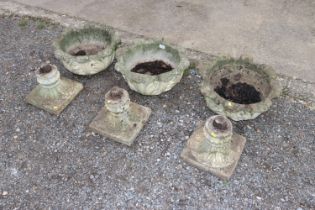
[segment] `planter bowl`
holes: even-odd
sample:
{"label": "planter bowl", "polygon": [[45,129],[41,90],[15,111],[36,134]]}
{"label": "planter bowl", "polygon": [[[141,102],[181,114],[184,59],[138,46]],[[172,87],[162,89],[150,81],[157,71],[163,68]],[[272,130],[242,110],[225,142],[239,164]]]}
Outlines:
{"label": "planter bowl", "polygon": [[213,64],[207,71],[201,86],[201,91],[204,96],[208,106],[211,110],[219,114],[225,115],[230,118],[236,121],[253,119],[269,109],[272,104],[272,99],[280,95],[281,91],[281,87],[276,79],[276,74],[270,67],[263,65],[253,63],[251,59],[247,58],[241,58],[237,59],[224,57],[216,60]]}
{"label": "planter bowl", "polygon": [[59,59],[67,69],[75,74],[82,75],[92,75],[97,73],[105,69],[112,63],[115,56],[115,52],[116,48],[120,41],[114,34],[111,30],[104,28],[89,27],[81,29],[73,29],[64,33],[59,40],[54,43],[55,53],[55,57]]}
{"label": "planter bowl", "polygon": [[[121,73],[131,89],[144,95],[158,95],[169,90],[175,86],[181,79],[183,75],[185,69],[189,68],[189,63],[188,59],[184,56],[177,50],[169,45],[163,44],[159,42],[149,41],[151,42],[145,42],[139,43],[131,47],[125,49],[121,56],[117,56],[117,62],[114,68]],[[164,68],[169,70],[163,72],[152,72],[150,65],[156,65]],[[148,66],[146,67],[148,71],[146,72],[139,73],[140,70],[142,72],[141,65],[145,65],[149,63],[150,70],[148,70]],[[134,70],[138,67],[138,72]]]}

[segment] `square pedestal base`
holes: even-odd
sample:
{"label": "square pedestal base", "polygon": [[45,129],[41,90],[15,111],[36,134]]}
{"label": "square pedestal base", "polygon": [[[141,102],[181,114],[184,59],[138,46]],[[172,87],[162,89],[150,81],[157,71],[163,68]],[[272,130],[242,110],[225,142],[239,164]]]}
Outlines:
{"label": "square pedestal base", "polygon": [[[233,134],[232,139],[231,149],[236,153],[236,158],[234,162],[230,165],[227,167],[222,168],[218,168],[210,167],[209,165],[198,162],[191,153],[189,148],[186,146],[182,152],[181,154],[181,158],[185,161],[191,165],[196,167],[202,170],[210,172],[215,175],[224,180],[228,180],[232,175],[236,167],[243,150],[247,139],[242,136],[237,134]],[[198,141],[197,138],[201,136],[201,132],[203,132],[203,129],[199,127],[193,134],[189,140],[187,141]]]}
{"label": "square pedestal base", "polygon": [[83,88],[83,86],[81,83],[65,78],[61,78],[61,82],[62,90],[59,92],[61,93],[59,97],[55,99],[44,97],[43,98],[40,94],[41,89],[40,85],[37,85],[26,98],[26,102],[46,111],[53,114],[58,115],[64,110]]}
{"label": "square pedestal base", "polygon": [[106,108],[102,108],[94,120],[90,123],[89,127],[94,131],[117,142],[131,146],[146,122],[147,122],[151,113],[151,109],[132,102],[130,102],[128,116],[130,121],[127,127],[123,130],[115,126],[112,121],[109,121],[107,117],[110,113]]}

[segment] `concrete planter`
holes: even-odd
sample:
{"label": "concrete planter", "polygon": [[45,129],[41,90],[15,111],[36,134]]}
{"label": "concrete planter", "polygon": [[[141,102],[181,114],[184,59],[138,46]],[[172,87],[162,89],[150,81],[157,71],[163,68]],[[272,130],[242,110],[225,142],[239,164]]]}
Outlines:
{"label": "concrete planter", "polygon": [[272,99],[280,95],[281,91],[281,87],[276,79],[276,75],[272,69],[264,65],[254,64],[250,59],[246,58],[235,59],[231,58],[220,58],[213,63],[213,64],[207,71],[201,86],[201,91],[204,96],[208,106],[211,110],[219,114],[225,115],[236,121],[243,120],[253,119],[269,109],[272,103]]}
{"label": "concrete planter", "polygon": [[[162,44],[159,42],[149,41],[151,42],[143,42],[139,43],[134,46],[127,48],[121,56],[117,56],[118,61],[115,66],[116,70],[122,73],[123,76],[131,89],[144,95],[158,95],[171,89],[181,80],[184,70],[189,67],[189,60],[179,52],[179,51],[168,45]],[[153,68],[160,69],[155,71],[156,70]]]}
{"label": "concrete planter", "polygon": [[112,63],[115,56],[115,51],[117,46],[120,41],[109,29],[102,28],[88,27],[89,28],[78,29],[74,29],[64,33],[61,38],[54,43],[55,51],[55,55],[64,65],[68,70],[76,74],[81,75],[90,75],[95,74],[105,69]]}

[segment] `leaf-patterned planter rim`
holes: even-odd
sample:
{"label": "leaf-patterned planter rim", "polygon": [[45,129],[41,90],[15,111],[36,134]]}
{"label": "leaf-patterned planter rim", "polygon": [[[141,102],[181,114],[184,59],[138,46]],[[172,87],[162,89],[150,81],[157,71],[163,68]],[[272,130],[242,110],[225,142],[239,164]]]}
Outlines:
{"label": "leaf-patterned planter rim", "polygon": [[[253,119],[269,109],[272,104],[272,99],[279,96],[281,92],[281,86],[277,80],[277,76],[272,68],[263,64],[257,64],[253,63],[252,59],[241,57],[237,59],[229,57],[219,57],[207,68],[204,77],[204,79],[201,85],[201,91],[204,96],[209,108],[216,113],[224,115],[236,121]],[[255,87],[261,94],[261,99],[258,103],[243,104],[234,102],[219,95],[215,90],[220,81],[221,78],[226,77],[233,80],[236,75],[238,80],[245,82]]]}
{"label": "leaf-patterned planter rim", "polygon": [[[174,47],[170,45],[160,41],[151,41],[153,40],[145,41],[142,40],[129,47],[123,48],[123,53],[119,56],[117,56],[117,62],[114,68],[118,71],[121,72],[128,84],[131,89],[144,95],[158,95],[169,90],[175,86],[181,79],[185,70],[189,67],[189,60],[184,56],[182,52]],[[147,62],[156,61],[159,60],[171,65],[174,68],[170,71],[156,75],[148,75],[130,71],[138,64]]]}
{"label": "leaf-patterned planter rim", "polygon": [[[115,56],[115,52],[120,40],[114,33],[110,28],[105,27],[85,26],[86,27],[75,29],[70,29],[65,31],[59,39],[55,41],[53,45],[55,50],[55,57],[61,61],[68,70],[76,74],[81,75],[90,75],[95,74],[101,71],[106,69],[113,61]],[[96,53],[90,55],[86,55],[76,56],[70,53],[70,49],[76,46],[78,46],[81,44],[97,44],[102,46],[105,48],[100,50]]]}

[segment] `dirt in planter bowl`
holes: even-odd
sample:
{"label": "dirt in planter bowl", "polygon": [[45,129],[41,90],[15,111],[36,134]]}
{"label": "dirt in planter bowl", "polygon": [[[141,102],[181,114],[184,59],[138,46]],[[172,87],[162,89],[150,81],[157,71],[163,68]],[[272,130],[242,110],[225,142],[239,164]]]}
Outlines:
{"label": "dirt in planter bowl", "polygon": [[155,60],[157,61],[153,61],[141,63],[138,64],[130,71],[142,74],[154,75],[158,75],[173,70],[173,68],[170,64],[164,63],[166,62],[159,60]]}
{"label": "dirt in planter bowl", "polygon": [[251,85],[246,83],[240,82],[233,84],[231,84],[229,79],[225,78],[221,78],[221,86],[216,86],[215,91],[222,97],[233,102],[241,104],[249,104],[256,103],[261,101],[261,92],[257,91],[255,87]]}
{"label": "dirt in planter bowl", "polygon": [[69,50],[68,53],[74,56],[79,56],[94,55],[105,49],[105,47],[104,45],[94,44],[81,44]]}

